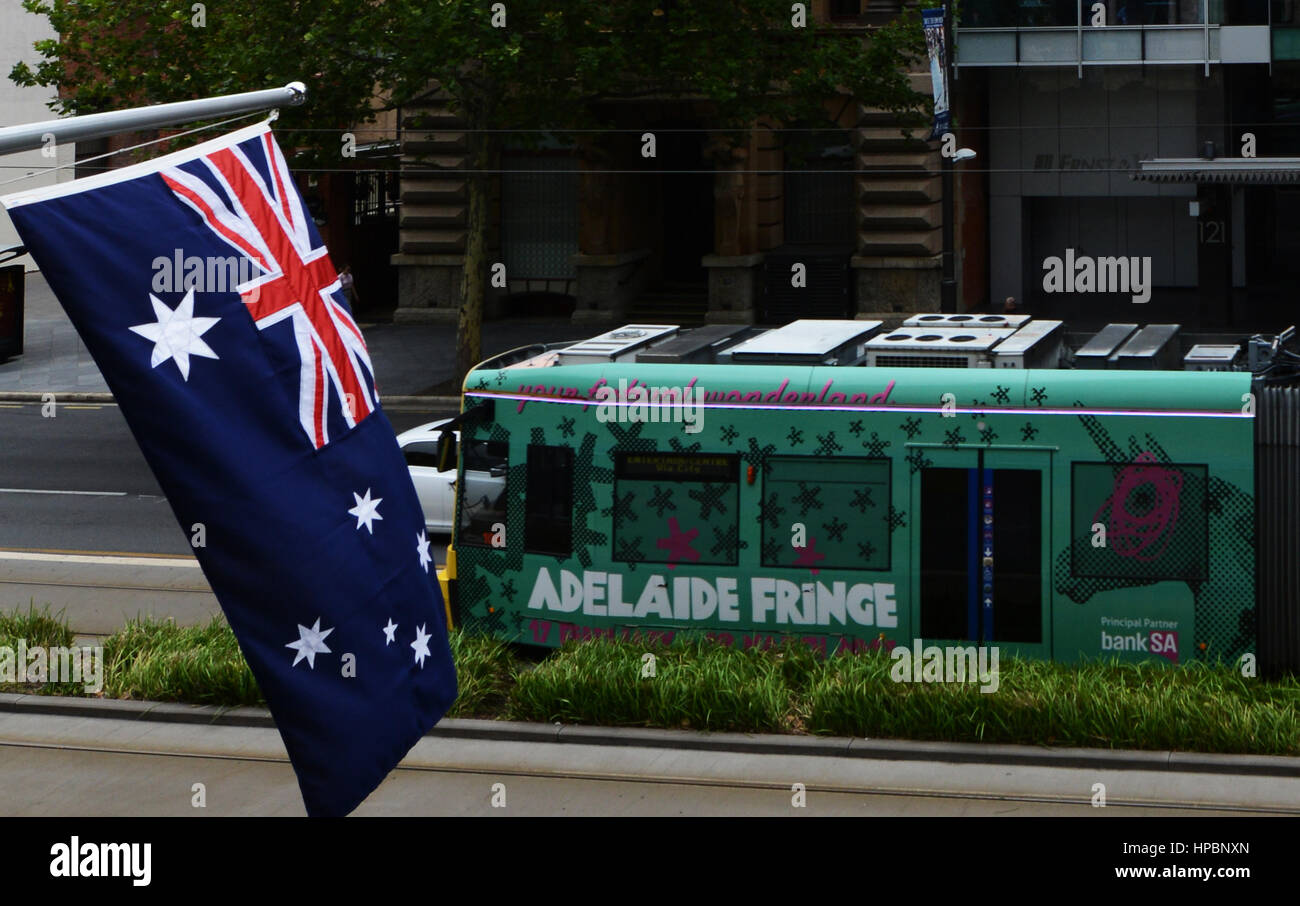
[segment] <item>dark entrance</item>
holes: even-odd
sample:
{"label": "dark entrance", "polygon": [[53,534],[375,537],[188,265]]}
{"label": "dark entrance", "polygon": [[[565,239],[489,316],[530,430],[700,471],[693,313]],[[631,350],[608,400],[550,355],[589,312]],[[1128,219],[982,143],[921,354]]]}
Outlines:
{"label": "dark entrance", "polygon": [[712,163],[704,157],[705,133],[694,123],[675,121],[654,128],[658,166],[657,193],[660,200],[661,269],[663,289],[691,290],[698,289],[703,292],[707,286],[707,272],[701,263],[702,257],[711,253],[714,246],[714,176]]}

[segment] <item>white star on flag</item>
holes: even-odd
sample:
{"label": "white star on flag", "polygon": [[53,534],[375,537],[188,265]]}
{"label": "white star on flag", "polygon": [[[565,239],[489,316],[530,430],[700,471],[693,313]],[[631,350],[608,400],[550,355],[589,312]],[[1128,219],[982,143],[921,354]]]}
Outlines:
{"label": "white star on flag", "polygon": [[417,550],[421,564],[427,574],[428,571],[428,565],[432,560],[429,550],[429,542],[424,531],[421,531],[417,536]]}
{"label": "white star on flag", "polygon": [[310,629],[298,623],[300,638],[296,641],[287,643],[285,647],[297,649],[297,655],[291,666],[295,666],[305,658],[308,662],[310,667],[314,670],[314,658],[317,653],[330,653],[330,649],[324,644],[324,639],[335,630],[331,627],[322,632],[320,628],[320,618],[318,618]]}
{"label": "white star on flag", "polygon": [[426,623],[417,628],[416,640],[409,646],[415,651],[414,660],[422,666],[425,658],[431,656],[431,652],[428,646],[428,642],[431,638],[431,635],[425,632]]}
{"label": "white star on flag", "polygon": [[382,502],[383,498],[370,499],[371,489],[367,488],[364,498],[355,492],[353,494],[357,505],[348,511],[349,515],[354,515],[357,519],[357,529],[358,531],[364,526],[373,536],[373,527],[372,522],[376,520],[382,521],[383,517],[378,512],[378,504]]}
{"label": "white star on flag", "polygon": [[394,634],[399,625],[392,622],[391,616],[386,626],[381,628],[386,637],[386,646],[394,642],[395,638]]}
{"label": "white star on flag", "polygon": [[188,381],[190,366],[190,355],[218,360],[218,356],[200,337],[221,320],[214,317],[194,317],[194,290],[190,289],[174,311],[151,293],[150,298],[158,322],[131,326],[130,330],[154,342],[151,365],[154,369],[169,359],[174,360],[184,380]]}

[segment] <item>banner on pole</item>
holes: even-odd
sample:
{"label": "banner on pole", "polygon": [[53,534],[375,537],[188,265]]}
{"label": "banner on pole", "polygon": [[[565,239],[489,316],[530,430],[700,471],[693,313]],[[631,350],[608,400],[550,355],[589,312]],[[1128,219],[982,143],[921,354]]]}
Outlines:
{"label": "banner on pole", "polygon": [[923,10],[923,26],[929,59],[933,90],[933,126],[929,141],[938,140],[951,129],[947,76],[948,70],[948,52],[944,25],[945,7]]}

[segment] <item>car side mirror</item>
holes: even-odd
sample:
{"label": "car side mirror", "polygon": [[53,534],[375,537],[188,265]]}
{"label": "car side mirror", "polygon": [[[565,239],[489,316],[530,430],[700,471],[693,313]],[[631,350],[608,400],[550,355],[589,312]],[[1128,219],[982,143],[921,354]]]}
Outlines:
{"label": "car side mirror", "polygon": [[439,436],[437,448],[438,471],[454,470],[457,466],[458,456],[458,448],[456,435],[449,431],[443,433]]}

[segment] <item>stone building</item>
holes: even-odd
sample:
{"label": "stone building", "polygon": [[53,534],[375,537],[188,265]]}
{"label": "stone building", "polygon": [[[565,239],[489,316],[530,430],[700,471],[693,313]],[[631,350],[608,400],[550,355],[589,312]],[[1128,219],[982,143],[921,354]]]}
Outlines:
{"label": "stone building", "polygon": [[[614,130],[598,151],[549,142],[539,149],[506,150],[492,184],[489,262],[505,264],[505,286],[489,286],[486,317],[541,311],[558,299],[571,299],[573,321],[598,325],[648,319],[690,323],[772,323],[799,317],[852,317],[939,309],[943,211],[938,143],[924,142],[930,124],[922,121],[907,138],[896,117],[866,108],[847,96],[825,102],[831,128],[810,132],[757,122],[738,146],[719,141],[704,102],[644,99],[613,104]],[[444,102],[403,110],[399,249],[392,259],[398,273],[398,321],[456,322],[466,233],[468,171],[463,126]],[[897,14],[897,3],[813,2],[812,13],[843,28],[862,31]],[[986,305],[982,241],[973,228],[962,240],[959,308]],[[958,222],[982,223],[981,194],[972,194],[958,177]],[[807,284],[798,295],[790,292],[793,265],[804,264]],[[912,75],[913,87],[929,96],[929,70]],[[655,158],[642,155],[645,134],[654,134]]]}

